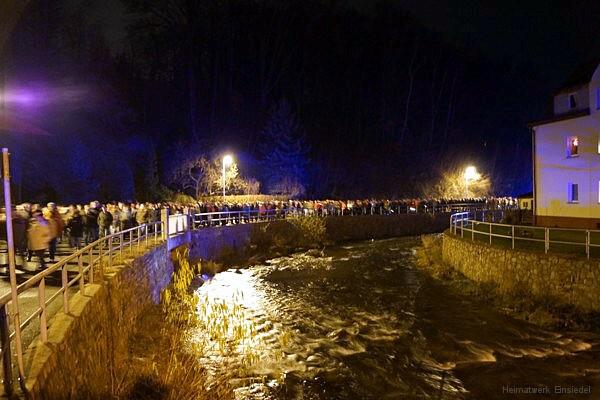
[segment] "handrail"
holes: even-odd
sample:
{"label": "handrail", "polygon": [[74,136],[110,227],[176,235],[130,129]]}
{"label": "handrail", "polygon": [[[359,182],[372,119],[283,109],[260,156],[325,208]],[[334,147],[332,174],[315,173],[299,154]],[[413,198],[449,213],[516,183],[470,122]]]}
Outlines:
{"label": "handrail", "polygon": [[[110,267],[117,250],[120,254],[128,247],[131,253],[137,243],[139,248],[143,239],[147,245],[150,236],[154,235],[154,242],[163,237],[164,228],[162,220],[137,226],[108,235],[100,238],[56,262],[49,267],[37,273],[16,287],[16,293],[17,305],[12,305],[13,293],[10,291],[0,296],[0,307],[3,311],[11,303],[11,322],[3,321],[0,325],[9,330],[5,333],[9,340],[1,350],[6,358],[10,353],[10,341],[34,321],[38,316],[40,320],[40,340],[44,343],[47,339],[47,327],[48,319],[46,308],[58,298],[62,296],[64,312],[69,312],[69,289],[78,283],[80,292],[84,294],[86,283],[94,283],[94,268],[99,265],[101,274],[103,278],[103,257],[108,257],[108,263]],[[15,326],[16,316],[23,311],[19,304],[20,295],[37,286],[38,306],[31,311]],[[45,279],[57,271],[61,271],[61,286],[47,299]],[[24,383],[23,344],[15,340],[15,349],[21,385]],[[69,279],[69,264],[75,261],[78,263],[74,275]],[[4,371],[5,381],[12,371]],[[98,256],[94,258],[94,253],[97,249]],[[10,362],[4,365],[4,369],[11,364]],[[87,265],[83,265],[87,256]],[[5,316],[4,311],[0,315]],[[117,241],[118,245],[113,245]]]}
{"label": "handrail", "polygon": [[[461,237],[465,237],[465,232],[469,232],[472,241],[476,241],[476,235],[487,237],[490,245],[493,241],[492,238],[511,239],[511,248],[515,249],[517,241],[529,242],[544,243],[544,252],[548,253],[553,245],[563,245],[579,247],[585,247],[585,256],[590,259],[590,248],[600,248],[600,243],[592,243],[591,238],[592,234],[600,234],[600,230],[557,228],[553,228],[523,225],[516,225],[501,223],[482,221],[477,220],[475,217],[471,218],[471,213],[467,212],[452,214],[450,218],[450,231],[457,236],[460,232]],[[578,236],[585,240],[576,241],[551,238],[553,232],[572,232],[576,237]],[[544,232],[544,238],[528,237],[515,234],[519,230],[522,232]],[[494,232],[493,227],[506,229],[510,229],[510,234],[506,234]],[[475,228],[480,225],[487,226],[489,229],[479,230]]]}

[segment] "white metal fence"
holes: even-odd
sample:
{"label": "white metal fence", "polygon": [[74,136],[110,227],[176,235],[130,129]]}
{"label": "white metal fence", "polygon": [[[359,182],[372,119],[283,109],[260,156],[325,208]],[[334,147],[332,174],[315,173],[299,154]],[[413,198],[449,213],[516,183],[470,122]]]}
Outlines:
{"label": "white metal fence", "polygon": [[557,228],[516,225],[502,223],[504,211],[498,212],[463,212],[452,214],[450,218],[450,229],[453,234],[475,241],[507,247],[514,249],[521,249],[574,254],[584,255],[588,258],[593,257],[600,257],[600,230],[594,230]]}

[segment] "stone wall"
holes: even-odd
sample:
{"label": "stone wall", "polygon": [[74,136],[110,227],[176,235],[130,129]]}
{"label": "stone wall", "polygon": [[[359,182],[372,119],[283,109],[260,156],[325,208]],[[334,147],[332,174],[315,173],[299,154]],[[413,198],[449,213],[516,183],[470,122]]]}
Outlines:
{"label": "stone wall", "polygon": [[443,236],[443,260],[472,280],[477,282],[494,283],[501,293],[520,294],[527,294],[539,300],[548,300],[555,303],[572,305],[583,311],[600,311],[600,260],[590,260],[569,255],[551,254],[495,247],[461,238],[446,232]]}
{"label": "stone wall", "polygon": [[[265,255],[283,253],[297,249],[305,246],[299,233],[290,222],[282,219],[270,222],[199,229],[191,233],[190,258],[195,259],[212,260],[228,264],[244,263],[255,255],[261,254]],[[385,216],[378,215],[368,216],[357,216],[329,217],[325,218],[325,243],[333,244],[342,242],[396,237],[438,232],[448,228],[449,224],[449,214],[424,215],[420,214],[401,214],[403,215]]]}
{"label": "stone wall", "polygon": [[173,264],[165,243],[150,250],[142,256],[106,271],[104,284],[86,285],[84,295],[77,293],[69,301],[70,313],[58,313],[50,322],[47,343],[41,343],[39,339],[30,346],[25,355],[27,375],[26,385],[30,399],[90,398],[109,398],[112,391],[127,372],[128,341],[136,328],[136,321],[148,304],[159,302],[161,289],[169,285],[173,271]]}

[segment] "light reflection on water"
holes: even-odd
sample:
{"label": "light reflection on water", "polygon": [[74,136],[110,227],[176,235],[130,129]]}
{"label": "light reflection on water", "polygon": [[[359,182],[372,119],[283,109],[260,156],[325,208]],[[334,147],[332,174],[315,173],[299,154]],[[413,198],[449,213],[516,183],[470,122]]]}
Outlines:
{"label": "light reflection on water", "polygon": [[[556,385],[566,364],[572,368],[570,383],[597,381],[599,373],[590,368],[598,363],[598,337],[588,334],[567,336],[543,330],[499,314],[474,300],[450,293],[447,288],[422,276],[413,266],[416,240],[409,238],[360,243],[328,249],[322,257],[301,254],[270,260],[267,264],[236,272],[232,270],[221,273],[196,290],[201,299],[199,314],[206,326],[197,333],[196,340],[204,342],[209,350],[201,362],[216,374],[224,368],[234,374],[233,382],[238,398],[312,399],[413,398],[451,399],[478,398],[485,392],[485,398],[502,398],[501,385],[544,380]],[[212,338],[207,332],[220,332]]]}

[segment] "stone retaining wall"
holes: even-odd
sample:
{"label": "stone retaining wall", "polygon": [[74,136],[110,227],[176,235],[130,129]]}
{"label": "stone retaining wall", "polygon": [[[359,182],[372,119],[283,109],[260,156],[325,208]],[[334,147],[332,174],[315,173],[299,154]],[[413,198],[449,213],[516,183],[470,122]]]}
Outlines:
{"label": "stone retaining wall", "polygon": [[[274,251],[280,253],[294,250],[304,245],[298,232],[291,223],[285,220],[278,220],[269,222],[200,229],[191,233],[190,258],[195,259],[212,260],[228,264],[242,263],[256,255]],[[355,216],[329,217],[325,218],[326,231],[325,236],[325,242],[332,244],[340,242],[387,238],[441,232],[449,227],[449,214],[402,214],[390,216],[375,215],[371,216]]]}
{"label": "stone retaining wall", "polygon": [[526,293],[538,299],[573,305],[584,311],[600,311],[600,260],[589,260],[571,255],[549,254],[496,247],[460,238],[446,232],[443,236],[443,260],[472,280],[482,282],[495,284],[500,292],[515,294]]}
{"label": "stone retaining wall", "polygon": [[95,398],[110,398],[111,388],[116,386],[127,371],[126,363],[129,339],[136,328],[136,321],[147,305],[159,302],[161,289],[169,285],[173,271],[173,264],[165,243],[150,250],[145,254],[126,264],[107,270],[103,284],[85,285],[85,296],[77,292],[69,301],[69,314],[60,312],[50,321],[47,342],[42,344],[38,339],[29,347],[25,355],[27,375],[26,385],[30,399]]}

